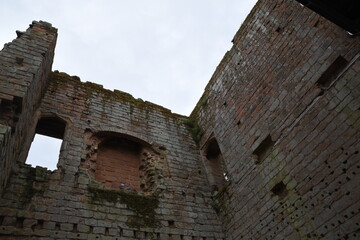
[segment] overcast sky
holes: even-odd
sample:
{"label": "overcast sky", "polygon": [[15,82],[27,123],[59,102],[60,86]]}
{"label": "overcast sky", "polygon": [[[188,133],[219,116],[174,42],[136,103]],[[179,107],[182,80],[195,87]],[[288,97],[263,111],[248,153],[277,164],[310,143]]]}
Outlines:
{"label": "overcast sky", "polygon": [[185,115],[189,115],[201,96],[206,85],[225,53],[232,45],[231,40],[257,0],[101,0],[1,0],[0,7],[0,47],[16,38],[15,30],[24,31],[33,20],[42,20],[52,23],[54,27],[58,28],[58,39],[55,54],[53,69],[79,76],[82,81],[90,81],[100,84],[109,89],[117,89],[130,93],[135,97],[152,102],[170,109],[174,112]]}

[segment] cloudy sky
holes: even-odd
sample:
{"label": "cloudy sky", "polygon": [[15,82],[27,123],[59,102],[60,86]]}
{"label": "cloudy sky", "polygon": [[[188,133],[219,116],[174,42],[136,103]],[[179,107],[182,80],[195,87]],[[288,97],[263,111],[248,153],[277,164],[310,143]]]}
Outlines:
{"label": "cloudy sky", "polygon": [[52,23],[54,27],[58,28],[58,38],[53,69],[79,76],[82,81],[90,81],[100,84],[109,89],[117,89],[130,93],[135,97],[152,102],[170,109],[174,112],[185,115],[189,115],[196,104],[212,74],[227,50],[231,48],[231,42],[232,38],[257,0],[101,0],[60,0],[56,1],[46,0],[2,0],[0,4],[0,46],[16,38],[15,30],[24,31],[33,20],[42,20]]}

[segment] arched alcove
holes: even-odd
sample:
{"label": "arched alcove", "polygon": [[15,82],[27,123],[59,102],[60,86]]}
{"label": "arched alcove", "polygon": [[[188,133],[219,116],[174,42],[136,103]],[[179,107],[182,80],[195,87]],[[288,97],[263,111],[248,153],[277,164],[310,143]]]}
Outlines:
{"label": "arched alcove", "polygon": [[207,170],[209,183],[213,186],[214,190],[219,191],[224,187],[224,183],[229,180],[226,172],[225,169],[223,157],[218,143],[215,137],[211,137],[207,142],[204,147],[203,150],[203,156],[206,169]]}

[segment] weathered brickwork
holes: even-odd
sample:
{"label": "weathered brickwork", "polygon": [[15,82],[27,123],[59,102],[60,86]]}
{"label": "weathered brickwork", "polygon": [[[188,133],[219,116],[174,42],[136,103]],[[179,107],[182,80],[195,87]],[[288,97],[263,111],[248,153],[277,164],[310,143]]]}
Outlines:
{"label": "weathered brickwork", "polygon": [[[249,239],[358,239],[360,226],[359,154],[360,142],[360,37],[350,36],[340,28],[292,0],[260,0],[233,39],[234,45],[221,62],[190,117],[178,115],[160,106],[134,98],[128,94],[117,90],[109,91],[94,83],[80,81],[78,77],[51,70],[57,31],[47,22],[34,22],[26,32],[18,32],[18,38],[6,46],[0,54],[0,239],[154,239],[192,240]],[[53,171],[40,167],[33,168],[24,162],[35,133],[63,139],[57,169]]]}
{"label": "weathered brickwork", "polygon": [[11,171],[11,165],[9,160],[8,159],[8,155],[10,144],[9,144],[11,132],[11,127],[3,125],[0,124],[0,160],[1,158],[0,165],[0,171],[1,175],[0,180],[1,187],[0,190],[1,190],[5,187],[8,176],[8,175]]}
{"label": "weathered brickwork", "polygon": [[[96,239],[102,237],[112,239],[224,239],[220,222],[212,206],[210,190],[196,146],[191,137],[190,133],[184,124],[186,117],[174,114],[168,110],[154,104],[135,99],[131,95],[118,91],[112,92],[92,83],[83,83],[76,77],[71,77],[64,73],[55,72],[50,75],[48,87],[38,112],[38,119],[45,117],[57,117],[66,122],[58,169],[52,172],[39,168],[34,169],[24,164],[18,164],[19,169],[14,174],[0,204],[0,212],[3,219],[0,229],[0,234],[7,236],[19,235],[60,239]],[[128,174],[137,170],[138,176],[129,182],[123,179],[111,181],[110,170],[121,171],[121,166],[115,164],[112,169],[102,165],[104,159],[109,159],[108,165],[118,154],[104,156],[103,148],[107,146],[102,139],[121,139],[122,143],[128,145],[125,151],[118,148]],[[138,153],[137,168],[125,161],[136,159]],[[102,174],[105,168],[108,173]],[[102,160],[96,161],[102,156]]]}
{"label": "weathered brickwork", "polygon": [[360,91],[359,60],[360,44],[359,37],[352,37],[343,30],[294,1],[279,1],[259,1],[233,40],[234,46],[225,56],[205,90],[204,94],[192,114],[204,131],[200,144],[200,149],[208,140],[209,136],[214,136],[217,140],[225,162],[230,180],[228,188],[218,196],[222,201],[221,216],[227,239],[359,239],[360,201],[359,181],[360,117]]}
{"label": "weathered brickwork", "polygon": [[100,149],[99,147],[96,162],[95,179],[100,182],[104,183],[106,187],[107,186],[114,188],[123,188],[129,185],[132,189],[140,190],[140,175],[139,171],[140,165],[140,150],[138,146],[134,144],[128,143],[123,143],[123,141],[117,140],[113,140],[111,141],[107,141]]}
{"label": "weathered brickwork", "polygon": [[45,89],[45,83],[52,66],[54,51],[57,35],[57,30],[47,23],[41,22],[33,22],[30,27],[26,32],[17,31],[18,38],[10,43],[6,44],[0,53],[0,123],[11,128],[11,137],[8,142],[9,145],[3,148],[8,150],[5,158],[0,158],[0,192],[1,192],[14,165],[17,160],[25,161],[34,130],[33,121],[35,117],[35,111],[39,105],[40,101]]}

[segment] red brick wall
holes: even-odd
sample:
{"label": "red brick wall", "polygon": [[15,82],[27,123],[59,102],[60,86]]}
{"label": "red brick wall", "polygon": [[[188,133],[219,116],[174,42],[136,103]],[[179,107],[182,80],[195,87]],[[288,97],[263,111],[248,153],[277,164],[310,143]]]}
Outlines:
{"label": "red brick wall", "polygon": [[95,179],[100,182],[104,183],[105,186],[114,188],[119,189],[121,184],[125,184],[122,188],[129,188],[136,190],[140,190],[140,175],[139,171],[140,163],[140,146],[134,143],[125,140],[115,139],[105,140],[105,141],[99,145],[97,156],[96,163]]}

